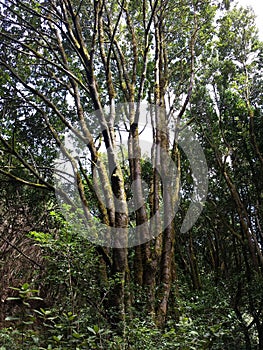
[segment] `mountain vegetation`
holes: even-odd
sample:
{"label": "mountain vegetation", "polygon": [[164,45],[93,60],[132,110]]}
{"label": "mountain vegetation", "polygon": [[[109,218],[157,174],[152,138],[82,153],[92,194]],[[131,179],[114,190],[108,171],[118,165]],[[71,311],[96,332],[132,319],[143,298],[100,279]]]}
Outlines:
{"label": "mountain vegetation", "polygon": [[239,7],[231,1],[206,0],[0,0],[1,39],[0,46],[0,156],[0,281],[0,350],[129,349],[140,350],[187,349],[263,349],[263,59],[263,44],[259,38],[252,9]]}

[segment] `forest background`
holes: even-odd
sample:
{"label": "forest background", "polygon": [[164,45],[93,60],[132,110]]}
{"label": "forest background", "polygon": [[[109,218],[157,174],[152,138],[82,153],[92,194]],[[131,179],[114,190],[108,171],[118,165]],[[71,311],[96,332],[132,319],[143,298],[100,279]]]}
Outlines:
{"label": "forest background", "polygon": [[0,61],[1,77],[0,178],[1,182],[0,227],[1,276],[0,349],[254,349],[263,349],[263,250],[262,246],[263,196],[263,147],[262,88],[263,46],[258,34],[253,10],[236,6],[230,1],[208,0],[136,1],[46,0],[36,1],[0,0],[1,26]]}

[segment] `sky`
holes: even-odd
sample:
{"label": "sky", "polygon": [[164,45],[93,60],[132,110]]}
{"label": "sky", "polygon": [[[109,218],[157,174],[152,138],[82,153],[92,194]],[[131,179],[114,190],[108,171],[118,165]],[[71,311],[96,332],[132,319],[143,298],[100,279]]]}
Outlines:
{"label": "sky", "polygon": [[254,9],[255,15],[256,13],[257,19],[256,20],[259,31],[260,39],[263,40],[263,1],[261,0],[236,0],[236,4],[237,3],[242,6],[250,6]]}

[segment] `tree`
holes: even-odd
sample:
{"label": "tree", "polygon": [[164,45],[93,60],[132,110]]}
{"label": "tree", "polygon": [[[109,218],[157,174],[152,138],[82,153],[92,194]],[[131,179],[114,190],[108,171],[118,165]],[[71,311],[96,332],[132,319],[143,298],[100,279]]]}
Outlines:
{"label": "tree", "polygon": [[[177,10],[179,2],[115,2],[105,3],[101,1],[91,2],[49,1],[30,2],[2,1],[2,46],[1,65],[7,81],[3,88],[15,91],[28,113],[27,120],[39,120],[71,163],[77,180],[78,193],[84,206],[86,217],[90,219],[90,210],[85,193],[90,190],[97,201],[102,222],[109,226],[123,229],[123,238],[128,240],[128,224],[144,225],[141,238],[145,244],[135,248],[136,280],[149,288],[150,302],[149,308],[160,325],[165,322],[172,279],[174,228],[172,224],[172,209],[178,196],[179,187],[162,181],[157,169],[163,174],[167,174],[169,160],[166,154],[173,143],[173,158],[179,170],[179,152],[177,148],[177,125],[183,114],[191,96],[195,73],[196,48],[208,33],[208,25],[213,19],[215,8],[209,2],[197,3],[180,2],[181,11]],[[143,198],[139,137],[139,110],[136,103],[146,100],[160,107],[166,106],[165,97],[169,91],[174,92],[181,83],[188,91],[180,107],[179,99],[186,89],[180,89],[173,104],[180,113],[172,119],[175,126],[174,139],[170,139],[167,121],[169,116],[160,108],[152,112],[153,123],[154,166],[149,184],[154,192],[148,205]],[[112,322],[119,322],[124,316],[130,301],[125,303],[124,285],[129,281],[128,251],[117,236],[112,251],[104,250],[105,264],[110,264],[110,275],[115,277],[115,285],[110,302],[111,307],[116,308]],[[131,181],[137,181],[133,193],[136,202],[143,204],[137,208],[133,219],[129,218],[123,166],[118,159],[114,125],[117,121],[115,106],[116,102],[130,103],[127,118],[129,163],[128,172]],[[63,144],[62,135],[66,128],[87,144],[92,172],[98,171],[106,202],[101,201],[84,171],[84,165],[75,161]],[[1,140],[4,150],[12,153],[32,179],[30,185],[53,189],[53,185],[39,170],[39,165],[32,166],[32,160],[27,158],[16,145],[12,147],[10,138],[1,133]],[[97,111],[98,125],[102,130],[103,141],[107,149],[107,157],[112,171],[109,177],[98,152],[90,114],[93,109]],[[157,239],[148,243],[152,228],[145,223],[159,208],[161,201],[164,207],[163,217],[157,215],[155,227]],[[173,81],[173,74],[179,67],[183,68],[177,81]],[[7,176],[14,177],[14,171],[1,171]],[[159,284],[158,303],[155,294],[155,284]],[[104,104],[109,106],[110,112],[107,116],[103,109]],[[15,179],[21,182],[27,181],[23,174]],[[179,172],[174,183],[179,183]],[[5,113],[4,117],[8,122],[9,116]],[[77,123],[81,126],[80,130],[76,127]],[[163,231],[162,222],[166,223]],[[203,35],[198,37],[199,30]],[[174,16],[178,19],[175,23]]]}
{"label": "tree", "polygon": [[[203,71],[192,101],[192,107],[191,115],[195,115],[207,157],[211,180],[211,190],[207,200],[206,210],[204,214],[207,226],[209,240],[205,251],[206,260],[210,261],[212,269],[216,271],[216,281],[220,281],[224,275],[231,279],[228,289],[234,310],[242,326],[248,349],[251,348],[253,330],[253,326],[257,324],[259,344],[262,348],[261,330],[262,316],[259,305],[254,298],[262,273],[262,231],[261,227],[262,199],[262,160],[261,127],[262,119],[260,86],[262,82],[260,76],[262,76],[260,61],[262,45],[258,39],[257,32],[254,22],[254,15],[248,8],[234,9],[221,18],[218,33],[218,37],[211,53],[211,60],[207,70]],[[251,315],[252,319],[251,323],[247,323],[244,319],[246,313]],[[238,24],[242,22],[242,29]]]}

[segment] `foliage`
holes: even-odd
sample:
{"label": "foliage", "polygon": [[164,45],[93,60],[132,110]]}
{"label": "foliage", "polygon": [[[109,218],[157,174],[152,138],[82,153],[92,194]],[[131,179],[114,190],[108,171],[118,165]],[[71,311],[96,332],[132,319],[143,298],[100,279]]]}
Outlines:
{"label": "foliage", "polygon": [[[263,348],[262,274],[263,268],[263,204],[262,65],[263,46],[258,37],[251,9],[231,7],[231,1],[158,1],[93,1],[47,0],[33,1],[1,0],[0,4],[1,32],[0,56],[1,82],[0,95],[1,117],[0,136],[1,244],[1,310],[6,319],[1,321],[0,350],[47,349],[247,349]],[[209,191],[202,215],[194,226],[185,233],[179,231],[191,201],[195,180],[187,156],[178,143],[178,135],[187,125],[191,126],[205,153],[208,167]],[[108,247],[96,245],[89,241],[90,236],[102,234],[101,223],[108,228],[123,228],[127,237],[129,228],[143,223],[146,237],[159,230],[153,239],[135,247]],[[163,114],[151,109],[151,130],[153,137],[151,154],[140,158],[140,131],[135,107],[137,102],[146,101],[167,108]],[[54,175],[60,171],[56,166],[58,151],[72,166],[77,189],[74,194],[85,210],[86,218],[72,205],[71,186],[60,192],[68,204],[57,203],[54,195],[58,190]],[[177,168],[176,179],[166,182],[161,179],[159,168],[166,174],[170,163],[157,152],[160,145],[171,156]],[[71,133],[86,157],[73,157],[65,138]],[[124,121],[119,120],[117,105],[126,101],[130,108]],[[127,150],[116,141],[125,131],[130,142]],[[129,206],[133,196],[142,206],[131,212]],[[181,196],[178,214],[173,218],[172,209]],[[164,230],[162,225],[168,217],[172,221]],[[154,225],[147,223],[157,213]],[[165,211],[157,211],[164,204]]]}

